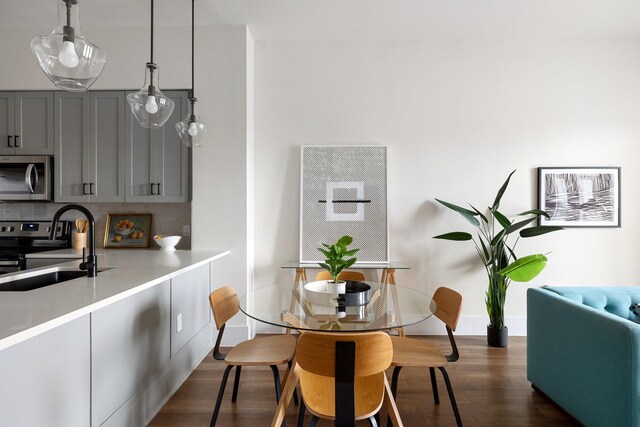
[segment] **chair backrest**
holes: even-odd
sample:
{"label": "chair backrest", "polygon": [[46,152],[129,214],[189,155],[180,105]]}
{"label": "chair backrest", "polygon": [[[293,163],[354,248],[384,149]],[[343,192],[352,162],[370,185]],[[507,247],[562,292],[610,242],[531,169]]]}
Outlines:
{"label": "chair backrest", "polygon": [[458,292],[446,287],[439,287],[435,292],[432,298],[436,303],[437,306],[434,315],[444,322],[451,330],[455,331],[460,316],[463,298]]}
{"label": "chair backrest", "polygon": [[370,417],[379,410],[383,403],[385,383],[384,370],[390,366],[393,355],[392,339],[384,332],[375,332],[354,334],[348,333],[328,333],[306,332],[300,335],[296,348],[296,360],[301,369],[300,378],[301,391],[307,407],[313,414],[326,418],[335,417],[338,426],[343,419],[352,420]]}
{"label": "chair backrest", "polygon": [[[339,280],[352,281],[364,281],[365,277],[363,273],[358,271],[348,270],[343,270],[339,275]],[[316,276],[316,280],[332,280],[333,278],[327,270],[321,270]]]}
{"label": "chair backrest", "polygon": [[215,323],[218,330],[220,330],[228,320],[238,313],[239,309],[239,299],[235,290],[229,286],[225,286],[216,290],[210,294],[209,299],[212,310]]}

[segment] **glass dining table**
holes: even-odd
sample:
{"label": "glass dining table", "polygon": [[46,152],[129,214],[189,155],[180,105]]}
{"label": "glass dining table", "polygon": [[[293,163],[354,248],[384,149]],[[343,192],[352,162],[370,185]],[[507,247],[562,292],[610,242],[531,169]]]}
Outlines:
{"label": "glass dining table", "polygon": [[[288,332],[292,330],[340,333],[363,333],[384,330],[400,329],[426,320],[435,313],[436,305],[430,296],[416,289],[392,284],[365,281],[367,282],[347,282],[347,290],[343,295],[330,292],[318,282],[301,282],[293,285],[289,284],[273,285],[257,288],[240,298],[240,308],[248,317],[267,324],[286,328]],[[275,427],[281,425],[299,376],[299,368],[294,359],[293,363],[285,376],[281,398],[271,426]]]}

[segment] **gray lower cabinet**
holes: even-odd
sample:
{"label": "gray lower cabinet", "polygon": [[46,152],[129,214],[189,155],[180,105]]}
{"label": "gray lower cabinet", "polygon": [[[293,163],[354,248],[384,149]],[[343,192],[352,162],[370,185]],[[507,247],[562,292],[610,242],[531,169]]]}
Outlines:
{"label": "gray lower cabinet", "polygon": [[91,352],[92,362],[91,377],[93,406],[92,410],[93,426],[101,425],[111,416],[149,380],[152,374],[170,360],[170,282],[167,281],[92,313],[91,318]]}
{"label": "gray lower cabinet", "polygon": [[131,112],[127,111],[126,120],[126,161],[127,165],[126,174],[126,190],[125,201],[130,202],[189,202],[189,150],[181,141],[175,129],[175,123],[182,120],[187,115],[187,100],[188,96],[186,91],[165,91],[164,94],[169,97],[176,103],[171,116],[161,129],[149,129],[141,127]]}
{"label": "gray lower cabinet", "polygon": [[90,331],[89,314],[14,346],[0,351],[0,425],[11,426],[85,427],[91,426]]}
{"label": "gray lower cabinet", "polygon": [[0,92],[0,155],[54,155],[54,91],[44,91],[42,92]]}
{"label": "gray lower cabinet", "polygon": [[94,91],[85,93],[55,92],[55,187],[55,202],[124,202],[125,178],[125,112],[124,91]]}
{"label": "gray lower cabinet", "polygon": [[210,265],[208,264],[191,270],[171,279],[171,357],[175,356],[196,334],[209,324],[211,317],[211,310],[208,303],[208,296],[210,292]]}

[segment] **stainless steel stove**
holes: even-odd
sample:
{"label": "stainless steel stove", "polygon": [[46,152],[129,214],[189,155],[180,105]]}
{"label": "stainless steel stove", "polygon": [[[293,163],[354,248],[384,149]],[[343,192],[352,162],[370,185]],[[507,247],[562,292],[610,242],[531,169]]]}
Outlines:
{"label": "stainless steel stove", "polygon": [[71,234],[72,226],[70,221],[59,221],[56,233],[56,239],[49,240],[51,221],[0,221],[0,274],[12,272],[26,269],[26,264],[25,255],[33,253],[56,249],[69,248],[71,245]]}

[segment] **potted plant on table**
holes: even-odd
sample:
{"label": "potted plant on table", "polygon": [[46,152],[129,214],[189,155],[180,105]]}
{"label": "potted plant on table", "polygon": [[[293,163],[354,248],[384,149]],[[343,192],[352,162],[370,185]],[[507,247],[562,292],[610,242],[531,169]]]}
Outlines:
{"label": "potted plant on table", "polygon": [[557,226],[541,226],[525,227],[542,216],[549,218],[548,214],[541,210],[531,210],[523,212],[517,215],[525,218],[518,221],[509,219],[499,211],[500,202],[512,175],[516,172],[513,170],[498,192],[493,203],[489,208],[487,216],[470,204],[471,210],[437,199],[439,203],[460,214],[470,223],[479,230],[476,239],[468,232],[453,232],[435,236],[433,238],[457,241],[472,241],[487,273],[489,283],[485,299],[489,320],[487,331],[488,345],[496,347],[503,347],[507,346],[508,330],[504,322],[504,306],[508,287],[511,281],[524,282],[532,280],[545,268],[547,261],[546,255],[536,254],[518,258],[514,252],[518,239],[512,242],[508,240],[517,230],[520,237],[528,238],[563,229]]}
{"label": "potted plant on table", "polygon": [[317,248],[326,258],[325,263],[318,263],[321,267],[327,270],[334,280],[328,282],[328,284],[333,287],[335,293],[345,293],[345,282],[337,279],[342,270],[351,266],[358,260],[355,257],[347,259],[344,257],[351,257],[357,253],[360,249],[353,249],[349,250],[348,247],[353,241],[353,237],[346,235],[340,237],[336,243],[332,245],[322,243],[323,248]]}

